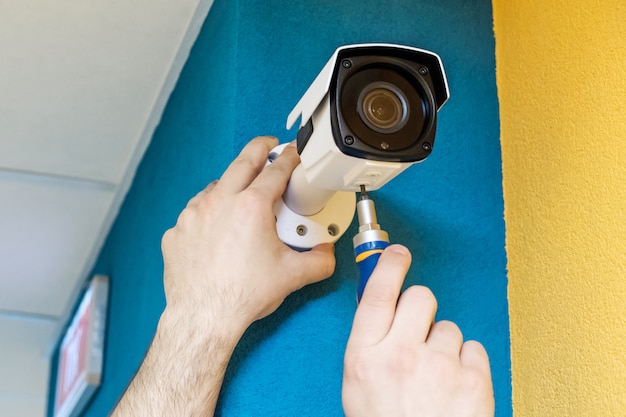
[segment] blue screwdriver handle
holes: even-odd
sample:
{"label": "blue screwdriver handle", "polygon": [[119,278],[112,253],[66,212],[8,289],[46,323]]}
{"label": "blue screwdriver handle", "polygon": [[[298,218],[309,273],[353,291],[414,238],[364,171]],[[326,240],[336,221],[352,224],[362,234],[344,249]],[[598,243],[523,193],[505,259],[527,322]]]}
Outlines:
{"label": "blue screwdriver handle", "polygon": [[354,248],[355,261],[359,270],[359,279],[357,291],[357,301],[360,302],[366,285],[377,264],[379,258],[383,251],[389,244],[389,242],[384,240],[377,240],[366,242]]}

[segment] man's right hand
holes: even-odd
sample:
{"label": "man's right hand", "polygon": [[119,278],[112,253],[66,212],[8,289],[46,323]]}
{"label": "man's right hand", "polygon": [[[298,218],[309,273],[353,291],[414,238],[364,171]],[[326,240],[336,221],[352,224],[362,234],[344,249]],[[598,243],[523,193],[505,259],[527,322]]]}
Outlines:
{"label": "man's right hand", "polygon": [[410,265],[411,257],[407,249],[399,245],[392,245],[381,255],[378,264],[367,285],[355,316],[352,331],[346,348],[342,396],[345,416],[424,416],[485,417],[494,415],[494,402],[489,361],[485,348],[476,341],[463,342],[463,336],[457,325],[449,321],[433,323],[438,303],[429,288],[414,285],[400,295],[402,284]]}

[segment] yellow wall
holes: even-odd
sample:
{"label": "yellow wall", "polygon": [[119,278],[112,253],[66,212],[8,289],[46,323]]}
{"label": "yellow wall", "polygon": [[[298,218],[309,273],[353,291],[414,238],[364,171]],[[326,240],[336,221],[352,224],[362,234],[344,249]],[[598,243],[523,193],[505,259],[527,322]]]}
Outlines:
{"label": "yellow wall", "polygon": [[493,0],[496,43],[497,78],[500,107],[507,252],[508,260],[514,414],[518,416],[626,416],[626,0],[621,0]]}

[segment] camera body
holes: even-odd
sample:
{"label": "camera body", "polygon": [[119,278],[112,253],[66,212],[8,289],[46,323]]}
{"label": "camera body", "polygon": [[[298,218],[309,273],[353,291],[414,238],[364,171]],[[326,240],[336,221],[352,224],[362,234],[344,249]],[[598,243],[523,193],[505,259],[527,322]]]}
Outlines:
{"label": "camera body", "polygon": [[[289,115],[287,121],[287,129],[291,129],[299,118],[300,124],[296,140],[301,163],[294,171],[283,197],[274,206],[279,237],[290,246],[303,249],[311,248],[320,243],[336,241],[348,228],[353,218],[356,204],[355,192],[363,186],[369,191],[378,189],[413,164],[423,161],[433,151],[438,111],[449,98],[448,86],[443,66],[438,55],[418,48],[389,44],[360,44],[343,46],[338,48]],[[282,151],[282,145],[273,152],[273,156]]]}
{"label": "camera body", "polygon": [[376,190],[414,163],[422,161],[432,152],[436,133],[437,112],[449,97],[448,85],[440,58],[432,52],[405,46],[385,44],[344,45],[336,51],[289,115],[287,125],[288,130],[301,118],[297,139],[298,149],[308,182],[313,186],[338,191],[358,191],[362,183],[369,190]]}

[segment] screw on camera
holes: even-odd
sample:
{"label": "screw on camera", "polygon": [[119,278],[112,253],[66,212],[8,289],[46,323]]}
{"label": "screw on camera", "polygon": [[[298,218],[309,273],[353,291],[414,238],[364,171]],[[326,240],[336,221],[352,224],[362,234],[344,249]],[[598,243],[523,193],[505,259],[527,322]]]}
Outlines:
{"label": "screw on camera", "polygon": [[353,145],[354,143],[354,138],[351,136],[346,136],[344,139],[344,143],[349,146]]}
{"label": "screw on camera", "polygon": [[344,59],[342,62],[342,66],[347,69],[351,68],[352,65],[352,61],[348,59]]}
{"label": "screw on camera", "polygon": [[422,75],[427,75],[428,73],[428,68],[423,66],[419,68],[418,72]]}

